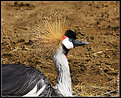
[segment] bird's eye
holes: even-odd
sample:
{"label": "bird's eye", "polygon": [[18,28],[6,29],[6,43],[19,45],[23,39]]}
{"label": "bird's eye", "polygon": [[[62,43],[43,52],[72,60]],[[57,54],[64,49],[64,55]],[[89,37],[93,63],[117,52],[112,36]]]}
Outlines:
{"label": "bird's eye", "polygon": [[70,38],[69,41],[72,42],[73,42],[74,39]]}

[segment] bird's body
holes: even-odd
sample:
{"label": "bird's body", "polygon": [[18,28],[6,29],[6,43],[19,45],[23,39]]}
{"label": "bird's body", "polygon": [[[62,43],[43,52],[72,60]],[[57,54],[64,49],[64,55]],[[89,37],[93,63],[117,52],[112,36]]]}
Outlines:
{"label": "bird's body", "polygon": [[[8,64],[3,64],[2,67],[2,95],[5,96],[53,96],[54,91],[51,85],[48,81],[43,73],[39,70],[33,67],[27,67],[24,65]],[[43,87],[43,89],[39,94],[38,91],[42,89]],[[46,90],[49,91],[49,94],[46,93]],[[31,92],[31,93],[28,92],[32,91]],[[35,88],[34,90],[32,89]]]}
{"label": "bird's body", "polygon": [[11,64],[3,64],[2,67],[2,95],[5,96],[32,96],[47,97],[51,97],[64,96],[68,97],[69,96],[73,96],[72,93],[71,82],[70,71],[67,58],[66,57],[70,48],[74,48],[74,47],[83,45],[87,44],[87,43],[80,41],[75,40],[76,38],[75,32],[69,31],[67,33],[66,31],[64,38],[62,42],[62,44],[57,50],[54,54],[53,57],[54,64],[56,68],[57,72],[57,83],[55,87],[52,86],[49,82],[45,76],[41,71],[37,69],[32,67],[28,67],[23,65]]}
{"label": "bird's body", "polygon": [[[53,59],[57,70],[58,76],[57,81],[57,85],[54,87],[50,84],[44,74],[39,70],[33,67],[28,67],[24,65],[10,64],[3,64],[2,67],[2,71],[3,69],[2,75],[3,79],[2,80],[2,95],[9,96],[41,96],[41,97],[45,96],[49,97],[60,96],[72,96],[71,81],[70,74],[70,70],[69,68],[67,59],[64,53],[65,53],[62,47],[62,45],[55,54]],[[8,82],[9,81],[11,82]]]}

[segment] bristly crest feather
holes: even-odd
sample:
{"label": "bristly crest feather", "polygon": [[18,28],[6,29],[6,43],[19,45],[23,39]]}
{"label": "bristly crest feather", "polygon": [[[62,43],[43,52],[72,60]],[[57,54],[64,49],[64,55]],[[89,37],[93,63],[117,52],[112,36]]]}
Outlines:
{"label": "bristly crest feather", "polygon": [[38,48],[41,56],[44,57],[51,57],[52,55],[57,49],[61,45],[62,39],[66,31],[67,29],[68,31],[71,22],[69,21],[68,16],[62,16],[65,14],[61,15],[59,11],[55,10],[55,11],[48,13],[45,15],[43,15],[43,18],[39,20],[37,20],[36,25],[34,27],[35,31],[34,34],[34,38],[39,40],[35,41],[37,42],[36,47],[38,43],[39,44],[39,48]]}

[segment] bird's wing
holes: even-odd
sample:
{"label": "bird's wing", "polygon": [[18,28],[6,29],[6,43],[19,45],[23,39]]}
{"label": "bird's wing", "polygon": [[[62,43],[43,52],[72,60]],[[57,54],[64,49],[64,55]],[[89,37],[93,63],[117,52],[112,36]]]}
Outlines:
{"label": "bird's wing", "polygon": [[[43,73],[35,68],[31,67],[27,67],[23,65],[9,64],[3,64],[2,67],[2,95],[5,96],[22,96],[27,94],[31,91],[35,91],[34,92],[36,91],[36,93],[39,93],[42,89],[43,86],[48,84],[48,82],[46,78]],[[35,88],[37,89],[34,89]]]}

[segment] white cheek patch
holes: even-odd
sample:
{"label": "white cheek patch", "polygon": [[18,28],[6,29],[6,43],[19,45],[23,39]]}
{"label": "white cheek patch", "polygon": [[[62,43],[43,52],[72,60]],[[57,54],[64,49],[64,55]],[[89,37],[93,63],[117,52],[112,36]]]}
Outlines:
{"label": "white cheek patch", "polygon": [[64,46],[68,49],[70,49],[74,47],[73,43],[69,41],[69,38],[67,36],[62,42]]}

